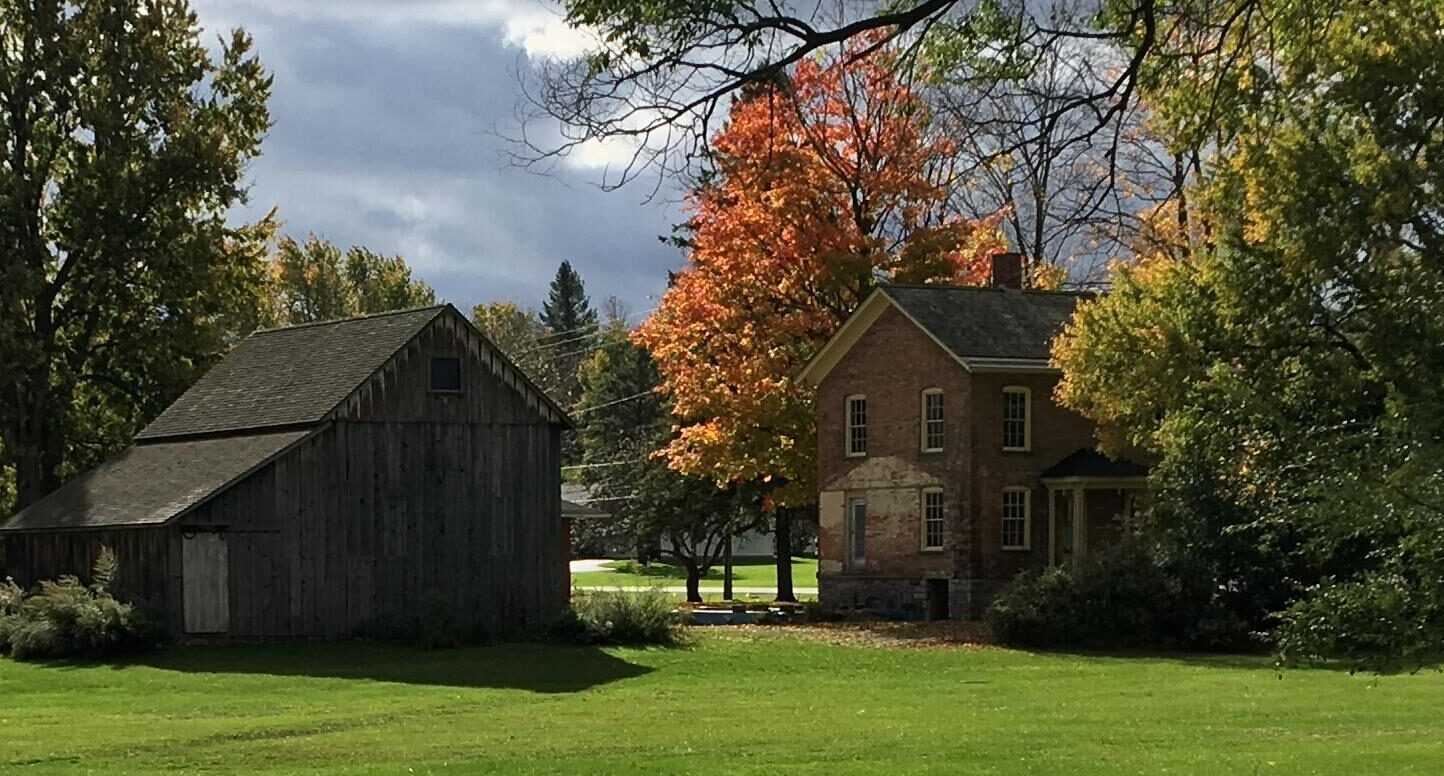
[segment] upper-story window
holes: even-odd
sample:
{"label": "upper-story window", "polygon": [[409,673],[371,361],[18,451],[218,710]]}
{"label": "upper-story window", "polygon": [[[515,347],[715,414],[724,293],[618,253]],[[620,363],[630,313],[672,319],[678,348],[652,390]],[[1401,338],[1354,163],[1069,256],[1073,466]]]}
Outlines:
{"label": "upper-story window", "polygon": [[845,410],[846,420],[845,451],[847,456],[865,456],[867,452],[867,403],[866,396],[856,395],[846,398]]}
{"label": "upper-story window", "polygon": [[1008,451],[1026,451],[1030,449],[1031,441],[1031,422],[1030,389],[1019,386],[1008,386],[1003,389],[1002,425],[1003,439],[1003,450]]}
{"label": "upper-story window", "polygon": [[945,521],[944,517],[943,496],[943,488],[927,488],[922,491],[923,523],[922,549],[926,551],[943,549]]}
{"label": "upper-story window", "polygon": [[462,374],[461,359],[453,357],[433,357],[431,361],[430,378],[430,390],[434,392],[443,392],[458,393],[462,391]]}
{"label": "upper-story window", "polygon": [[943,450],[945,437],[944,395],[942,389],[934,389],[923,390],[921,404],[921,451],[926,452],[938,452]]}

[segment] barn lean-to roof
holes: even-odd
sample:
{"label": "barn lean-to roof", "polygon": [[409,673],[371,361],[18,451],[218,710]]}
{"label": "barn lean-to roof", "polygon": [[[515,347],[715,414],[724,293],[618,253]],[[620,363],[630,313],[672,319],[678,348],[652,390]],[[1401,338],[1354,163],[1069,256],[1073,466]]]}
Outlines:
{"label": "barn lean-to roof", "polygon": [[491,366],[511,372],[508,384],[533,397],[534,404],[552,423],[571,424],[566,412],[537,387],[452,306],[437,306],[258,331],[244,340],[135,437],[136,444],[104,464],[76,478],[0,525],[0,531],[38,530],[153,525],[168,522],[204,502],[320,427],[334,411],[442,314],[454,315],[491,349],[497,361]]}
{"label": "barn lean-to roof", "polygon": [[54,492],[13,516],[0,531],[47,530],[157,525],[165,523],[205,501],[279,455],[311,433],[305,429],[257,434],[182,440],[132,446],[101,465],[74,478]]}

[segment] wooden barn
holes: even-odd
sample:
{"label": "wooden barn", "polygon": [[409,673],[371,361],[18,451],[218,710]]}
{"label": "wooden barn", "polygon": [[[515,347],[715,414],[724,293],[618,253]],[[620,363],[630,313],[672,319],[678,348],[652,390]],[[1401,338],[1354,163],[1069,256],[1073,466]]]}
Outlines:
{"label": "wooden barn", "polygon": [[415,613],[447,614],[463,627],[504,634],[557,616],[567,604],[569,579],[560,495],[560,435],[569,418],[455,309],[444,306],[263,331],[246,339],[136,437],[134,446],[15,515],[0,528],[0,573],[26,585],[67,573],[86,577],[102,545],[113,548],[121,564],[117,594],[162,611],[174,633],[248,638],[341,637]]}

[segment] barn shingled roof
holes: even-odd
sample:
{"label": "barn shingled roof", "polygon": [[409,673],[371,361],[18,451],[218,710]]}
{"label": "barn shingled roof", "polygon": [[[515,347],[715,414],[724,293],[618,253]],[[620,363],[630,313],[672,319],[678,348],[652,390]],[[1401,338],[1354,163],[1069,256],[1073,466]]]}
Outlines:
{"label": "barn shingled roof", "polygon": [[135,437],[138,442],[174,437],[314,423],[322,419],[446,308],[446,304],[431,307],[259,331],[244,340]]}
{"label": "barn shingled roof", "polygon": [[995,358],[1045,360],[1050,358],[1051,342],[1070,318],[1079,300],[1088,298],[1088,294],[1009,289],[993,287],[966,287],[931,285],[883,285],[879,288],[908,316],[925,329],[957,358]]}
{"label": "barn shingled roof", "polygon": [[[241,342],[136,437],[136,444],[98,467],[80,475],[0,525],[0,532],[161,524],[202,503],[311,433],[328,414],[450,306],[437,306],[258,331]],[[521,381],[561,418],[567,414],[517,370]]]}
{"label": "barn shingled roof", "polygon": [[304,430],[164,442],[133,446],[99,466],[66,482],[61,488],[14,515],[0,531],[15,531],[161,524],[205,500],[268,461],[311,432]]}

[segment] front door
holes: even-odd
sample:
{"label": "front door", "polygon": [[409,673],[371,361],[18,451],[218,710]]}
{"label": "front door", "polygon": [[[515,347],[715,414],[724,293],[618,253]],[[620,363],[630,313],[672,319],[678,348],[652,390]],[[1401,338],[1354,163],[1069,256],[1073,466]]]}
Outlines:
{"label": "front door", "polygon": [[229,629],[228,562],[227,546],[222,533],[208,532],[183,536],[182,567],[185,632],[193,634],[209,634],[226,633]]}
{"label": "front door", "polygon": [[944,620],[950,617],[949,593],[949,579],[927,579],[926,584],[928,615],[928,620]]}

